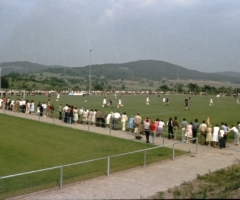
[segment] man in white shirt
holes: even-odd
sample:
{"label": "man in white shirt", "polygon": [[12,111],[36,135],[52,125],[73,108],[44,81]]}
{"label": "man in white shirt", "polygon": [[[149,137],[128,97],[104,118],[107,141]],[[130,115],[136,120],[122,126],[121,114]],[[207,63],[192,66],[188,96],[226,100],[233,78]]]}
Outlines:
{"label": "man in white shirt", "polygon": [[[237,128],[236,128],[233,124],[227,133],[232,132],[230,131],[234,132],[234,139],[235,145],[238,145],[239,143],[239,132]],[[238,121],[238,125],[239,127],[239,123]]]}
{"label": "man in white shirt", "polygon": [[116,130],[118,129],[118,122],[121,117],[120,113],[118,112],[120,111],[118,111],[114,113],[113,125],[113,129]]}
{"label": "man in white shirt", "polygon": [[46,117],[46,112],[47,104],[43,102],[42,101],[43,113],[43,117]]}
{"label": "man in white shirt", "polygon": [[68,104],[67,104],[63,107],[64,116],[64,120],[65,124],[67,121],[67,117],[66,112],[67,112],[69,107],[68,108]]}

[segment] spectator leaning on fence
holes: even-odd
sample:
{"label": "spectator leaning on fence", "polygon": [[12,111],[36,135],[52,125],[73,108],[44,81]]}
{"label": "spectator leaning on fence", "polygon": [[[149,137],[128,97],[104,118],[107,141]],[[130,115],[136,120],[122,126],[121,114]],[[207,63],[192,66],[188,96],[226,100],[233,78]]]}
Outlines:
{"label": "spectator leaning on fence", "polygon": [[239,143],[239,132],[237,128],[233,125],[232,125],[228,132],[228,133],[232,131],[234,134],[234,139],[235,145],[238,145]]}

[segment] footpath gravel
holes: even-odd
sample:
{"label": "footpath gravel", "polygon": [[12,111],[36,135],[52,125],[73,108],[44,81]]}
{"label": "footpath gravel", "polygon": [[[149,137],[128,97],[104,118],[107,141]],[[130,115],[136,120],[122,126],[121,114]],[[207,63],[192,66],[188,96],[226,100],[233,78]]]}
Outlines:
{"label": "footpath gravel", "polygon": [[[103,176],[80,182],[68,185],[63,185],[63,189],[55,188],[12,198],[10,199],[19,200],[29,200],[36,199],[40,200],[51,199],[145,199],[150,197],[160,191],[164,191],[168,189],[181,184],[181,183],[195,179],[198,174],[201,175],[221,169],[232,165],[236,162],[240,160],[240,147],[229,143],[227,148],[221,149],[198,145],[196,155],[196,145],[192,144],[180,143],[173,146],[178,149],[192,152],[184,156],[174,158],[174,160],[167,160],[145,166],[110,174],[110,177]],[[133,135],[128,133],[114,130],[110,131],[109,129],[83,125],[72,125],[66,124],[57,119],[46,118],[37,116],[11,112],[0,110],[0,113],[4,113],[9,115],[13,115],[34,120],[39,120],[48,123],[52,123],[63,126],[67,126],[82,130],[89,130],[96,133],[110,135],[131,140],[138,142],[145,142],[145,138],[140,141],[136,141]],[[177,141],[165,139],[163,144],[170,144]],[[157,138],[156,145],[162,145],[163,141],[162,138]]]}

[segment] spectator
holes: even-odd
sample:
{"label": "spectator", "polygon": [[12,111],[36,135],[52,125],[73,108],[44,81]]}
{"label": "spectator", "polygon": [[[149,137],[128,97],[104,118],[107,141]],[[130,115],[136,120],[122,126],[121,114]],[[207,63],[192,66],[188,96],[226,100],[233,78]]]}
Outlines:
{"label": "spectator", "polygon": [[212,140],[213,146],[215,149],[219,140],[218,138],[220,138],[218,136],[219,128],[218,124],[216,124],[213,129]]}
{"label": "spectator", "polygon": [[168,127],[168,139],[173,139],[174,138],[173,129],[172,118],[170,117],[167,123]]}
{"label": "spectator", "polygon": [[187,144],[190,143],[190,138],[192,138],[192,123],[191,121],[188,125],[187,123],[185,135],[186,137],[186,142]]}
{"label": "spectator", "polygon": [[150,128],[152,139],[152,143],[156,142],[155,141],[156,135],[156,127],[158,126],[156,126],[154,121],[153,120],[150,126]]}
{"label": "spectator", "polygon": [[200,141],[201,145],[205,145],[206,139],[206,134],[207,126],[205,122],[205,120],[203,120],[199,127],[199,130],[201,135],[199,136],[201,136]]}
{"label": "spectator", "polygon": [[126,131],[126,123],[128,120],[128,118],[125,112],[124,112],[121,118],[122,127],[122,131]]}
{"label": "spectator", "polygon": [[144,127],[146,138],[146,143],[149,143],[149,138],[150,132],[149,128],[150,130],[150,124],[148,118],[144,123]]}
{"label": "spectator", "polygon": [[163,128],[165,125],[164,121],[162,120],[160,120],[158,124],[157,131],[157,137],[161,137],[160,136],[164,137],[163,133],[164,134],[163,132]]}
{"label": "spectator", "polygon": [[173,122],[172,121],[173,126],[174,136],[174,140],[178,139],[177,138],[178,131],[179,125],[177,119],[177,118],[175,115]]}
{"label": "spectator", "polygon": [[212,126],[213,125],[209,124],[207,126],[206,140],[206,141],[208,144],[208,146],[211,146],[212,138],[212,133],[213,129],[212,131]]}
{"label": "spectator", "polygon": [[234,139],[235,145],[238,145],[239,143],[239,132],[237,128],[236,128],[233,124],[227,133],[231,132],[231,130],[234,134]]}
{"label": "spectator", "polygon": [[[197,138],[198,126],[198,119],[195,119],[193,123],[193,132],[192,130],[193,134],[193,138]],[[194,139],[193,141],[194,145],[196,143],[196,139]]]}
{"label": "spectator", "polygon": [[182,123],[181,121],[182,133],[182,140],[183,142],[185,138],[186,128],[188,123],[187,122],[185,118],[184,117]]}

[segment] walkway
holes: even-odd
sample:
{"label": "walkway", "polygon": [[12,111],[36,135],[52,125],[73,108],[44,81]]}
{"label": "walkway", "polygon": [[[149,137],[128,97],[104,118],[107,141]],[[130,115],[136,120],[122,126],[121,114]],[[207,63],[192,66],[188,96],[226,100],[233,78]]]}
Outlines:
{"label": "walkway", "polygon": [[[229,147],[225,149],[218,149],[210,147],[198,145],[198,154],[193,153],[180,157],[174,159],[152,164],[145,167],[141,167],[112,174],[108,177],[104,176],[68,185],[63,185],[63,189],[55,188],[13,198],[11,199],[19,199],[24,200],[39,199],[139,199],[143,198],[145,199],[160,191],[164,191],[175,186],[180,185],[182,182],[194,180],[198,174],[201,175],[220,169],[224,168],[233,164],[238,160],[240,160],[239,147],[229,143]],[[195,152],[196,145],[182,143],[175,146],[175,148],[187,151]],[[119,131],[111,131],[111,135],[114,136],[123,138],[133,140],[133,136],[129,134]],[[4,111],[9,115],[19,115],[17,116],[35,120],[39,120],[38,116]],[[74,126],[66,124],[56,119],[54,123],[58,125],[67,126],[71,126],[78,129],[87,130],[89,126],[79,125],[74,125]],[[103,134],[110,134],[105,128],[91,127],[91,131]],[[46,118],[41,118],[41,121],[53,123],[52,119]],[[161,145],[162,141],[159,137],[157,140],[156,145]],[[165,144],[172,142],[166,139]],[[4,112],[0,109],[0,113]]]}

